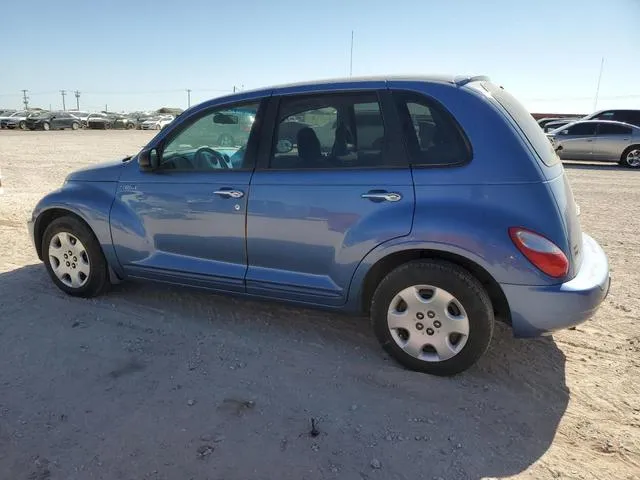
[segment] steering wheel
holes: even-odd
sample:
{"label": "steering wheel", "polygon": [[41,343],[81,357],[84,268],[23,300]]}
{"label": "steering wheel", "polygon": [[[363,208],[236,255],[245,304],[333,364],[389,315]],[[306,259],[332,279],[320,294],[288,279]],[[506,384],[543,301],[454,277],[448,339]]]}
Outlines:
{"label": "steering wheel", "polygon": [[[224,155],[208,147],[201,147],[195,152],[194,159],[194,167],[197,169],[209,169],[216,168],[229,169],[229,166]],[[215,163],[211,160],[212,156]]]}

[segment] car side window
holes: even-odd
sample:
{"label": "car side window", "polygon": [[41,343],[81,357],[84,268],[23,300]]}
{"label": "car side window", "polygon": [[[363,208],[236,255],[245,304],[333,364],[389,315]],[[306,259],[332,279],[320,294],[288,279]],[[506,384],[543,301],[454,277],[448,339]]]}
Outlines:
{"label": "car side window", "polygon": [[593,117],[593,119],[604,120],[617,120],[615,111],[605,111]]}
{"label": "car side window", "polygon": [[632,129],[630,127],[626,127],[622,125],[604,123],[600,123],[598,133],[601,135],[629,135],[632,133]]}
{"label": "car side window", "polygon": [[410,156],[412,165],[423,166],[456,165],[468,162],[471,158],[471,151],[467,140],[462,130],[449,112],[435,102],[421,95],[395,91],[394,96],[401,120],[406,143]]}
{"label": "car side window", "polygon": [[302,97],[285,97],[281,98],[269,168],[276,169],[317,169],[360,168],[394,166],[393,156],[387,153],[386,131],[381,107],[376,93],[357,93],[353,94],[327,94]]}
{"label": "car side window", "polygon": [[250,135],[254,126],[256,117],[259,107],[259,102],[228,107],[220,108],[207,112],[190,122],[168,141],[162,151],[160,169],[167,170],[201,170],[208,171],[252,168],[245,161],[245,154]]}
{"label": "car side window", "polygon": [[597,123],[578,123],[571,126],[567,129],[568,135],[579,136],[585,136],[594,135],[596,132]]}

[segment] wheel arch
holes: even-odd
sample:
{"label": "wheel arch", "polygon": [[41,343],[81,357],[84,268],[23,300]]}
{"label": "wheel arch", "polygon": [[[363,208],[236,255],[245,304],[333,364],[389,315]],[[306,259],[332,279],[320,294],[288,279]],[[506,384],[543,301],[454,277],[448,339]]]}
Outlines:
{"label": "wheel arch", "polygon": [[451,252],[429,248],[409,248],[392,252],[376,261],[366,272],[359,292],[358,307],[361,312],[369,312],[371,300],[377,286],[384,277],[394,269],[407,262],[420,259],[435,259],[448,261],[465,269],[479,281],[487,291],[493,307],[495,318],[510,325],[511,321],[510,308],[506,297],[500,285],[487,270],[476,262],[462,255]]}
{"label": "wheel arch", "polygon": [[57,207],[54,207],[41,212],[36,219],[34,225],[34,240],[36,251],[40,260],[43,260],[42,241],[46,228],[55,220],[62,217],[67,216],[75,218],[82,223],[96,236],[94,231],[86,220],[79,214],[69,209]]}

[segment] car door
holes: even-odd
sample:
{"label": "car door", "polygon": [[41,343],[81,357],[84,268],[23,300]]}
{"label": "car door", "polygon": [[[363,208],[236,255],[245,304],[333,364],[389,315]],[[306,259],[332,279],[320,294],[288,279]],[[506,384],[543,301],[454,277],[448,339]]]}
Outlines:
{"label": "car door", "polygon": [[593,151],[593,147],[596,131],[596,122],[578,122],[570,125],[556,134],[557,139],[562,148],[559,152],[560,157],[564,159],[586,160],[591,159]]}
{"label": "car door", "polygon": [[252,179],[247,218],[247,246],[249,263],[246,280],[248,293],[329,306],[345,304],[351,279],[358,264],[371,249],[391,239],[409,234],[411,228],[414,202],[412,176],[399,140],[400,131],[390,97],[382,82],[374,82],[364,91],[344,93],[328,92],[305,95],[284,92],[270,101],[261,143],[258,167]]}
{"label": "car door", "polygon": [[61,128],[61,123],[63,114],[58,112],[59,113],[54,113],[50,118],[49,123],[50,121],[50,127],[52,130]]}
{"label": "car door", "polygon": [[238,136],[242,140],[229,147],[222,148],[215,144],[221,130],[240,126],[236,120],[241,111],[257,116],[260,109],[260,99],[197,111],[169,129],[152,151],[159,157],[157,169],[146,171],[135,166],[126,169],[121,176],[111,214],[112,235],[116,253],[123,269],[128,275],[233,291],[244,291],[244,279],[247,266],[245,232],[246,210],[250,179],[254,168],[258,122],[253,123],[250,135]]}
{"label": "car door", "polygon": [[610,161],[619,161],[625,148],[630,145],[632,133],[632,127],[617,123],[599,122],[596,137],[594,143],[592,156],[593,160]]}

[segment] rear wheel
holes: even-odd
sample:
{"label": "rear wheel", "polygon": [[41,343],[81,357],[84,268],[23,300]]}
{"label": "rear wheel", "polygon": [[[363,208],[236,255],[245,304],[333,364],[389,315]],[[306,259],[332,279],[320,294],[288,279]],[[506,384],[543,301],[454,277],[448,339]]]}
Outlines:
{"label": "rear wheel", "polygon": [[48,122],[44,122],[43,125],[43,130],[48,131],[50,130],[50,124]]}
{"label": "rear wheel", "polygon": [[93,297],[105,291],[109,286],[107,264],[98,241],[87,226],[74,217],[66,216],[54,220],[46,229],[42,239],[42,247],[44,262],[51,278],[59,288],[70,295],[84,297]]}
{"label": "rear wheel", "polygon": [[632,145],[626,149],[623,153],[619,162],[620,165],[631,168],[640,168],[640,145]]}
{"label": "rear wheel", "polygon": [[72,125],[72,130],[78,130],[79,128],[79,124],[75,122],[73,122]]}
{"label": "rear wheel", "polygon": [[375,334],[382,347],[395,359],[405,367],[421,372],[444,376],[457,374],[472,366],[488,348],[493,333],[494,315],[489,296],[480,283],[466,270],[449,262],[434,260],[418,260],[401,265],[387,275],[379,284],[373,296],[371,307],[371,318]]}

